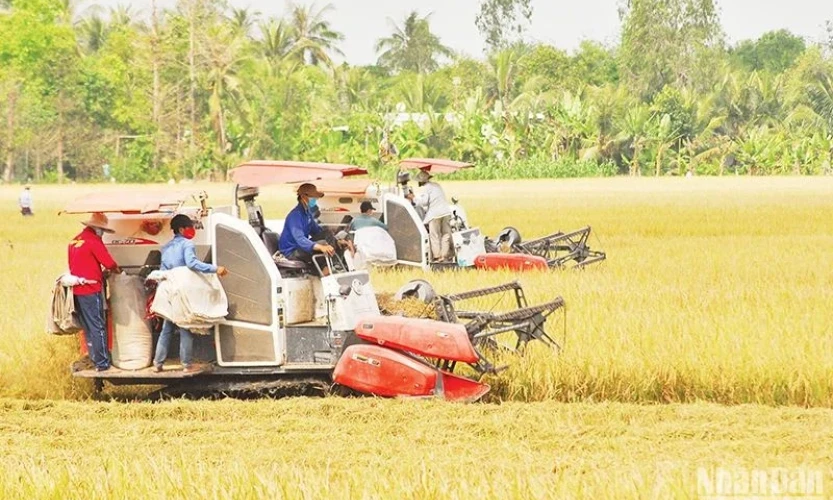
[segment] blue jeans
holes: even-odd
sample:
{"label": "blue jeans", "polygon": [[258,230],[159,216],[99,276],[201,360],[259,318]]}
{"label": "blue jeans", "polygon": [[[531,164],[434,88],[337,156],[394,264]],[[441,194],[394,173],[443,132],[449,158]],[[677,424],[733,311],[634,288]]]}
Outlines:
{"label": "blue jeans", "polygon": [[167,358],[170,341],[170,339],[176,328],[180,335],[180,362],[185,368],[192,364],[193,338],[193,334],[188,330],[177,326],[169,320],[165,320],[157,344],[154,359],[154,365],[158,366],[162,366]]}
{"label": "blue jeans", "polygon": [[102,297],[101,293],[85,295],[74,295],[76,313],[85,333],[85,341],[90,358],[95,365],[97,370],[106,370],[110,368],[111,363],[106,332]]}

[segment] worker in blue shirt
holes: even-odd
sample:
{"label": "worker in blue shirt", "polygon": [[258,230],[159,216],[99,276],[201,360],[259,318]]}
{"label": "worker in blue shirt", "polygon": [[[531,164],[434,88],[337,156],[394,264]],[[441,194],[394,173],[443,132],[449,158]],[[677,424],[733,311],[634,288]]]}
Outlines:
{"label": "worker in blue shirt", "polygon": [[[308,183],[304,183],[297,189],[297,197],[298,205],[289,212],[284,223],[284,227],[279,240],[279,250],[286,259],[303,261],[311,266],[313,262],[312,257],[313,252],[319,252],[331,256],[335,254],[335,249],[330,243],[313,241],[312,237],[321,238],[323,231],[312,215],[312,211],[317,205],[317,200],[325,195],[318,191],[315,185]],[[329,267],[321,270],[324,276],[329,275]]]}
{"label": "worker in blue shirt", "polygon": [[[178,214],[172,218],[170,225],[175,237],[161,248],[161,270],[169,270],[174,268],[186,266],[193,271],[203,273],[215,273],[219,276],[225,276],[228,272],[225,267],[202,262],[196,256],[195,246],[192,240],[196,233],[193,220],[185,214]],[[192,363],[193,333],[187,329],[179,327],[172,322],[166,319],[163,324],[162,330],[157,343],[154,359],[155,371],[161,372],[168,353],[170,338],[176,328],[180,334],[180,361],[185,372],[199,371]]]}

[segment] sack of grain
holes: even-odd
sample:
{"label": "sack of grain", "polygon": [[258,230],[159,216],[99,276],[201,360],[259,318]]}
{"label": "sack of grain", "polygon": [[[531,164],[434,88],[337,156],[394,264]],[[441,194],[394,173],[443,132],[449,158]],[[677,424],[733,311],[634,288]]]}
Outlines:
{"label": "sack of grain", "polygon": [[112,316],[113,326],[112,364],[122,370],[136,370],[148,367],[152,364],[153,344],[151,326],[145,318],[146,300],[142,278],[138,276],[120,274],[111,276],[108,282],[110,293],[110,312]]}

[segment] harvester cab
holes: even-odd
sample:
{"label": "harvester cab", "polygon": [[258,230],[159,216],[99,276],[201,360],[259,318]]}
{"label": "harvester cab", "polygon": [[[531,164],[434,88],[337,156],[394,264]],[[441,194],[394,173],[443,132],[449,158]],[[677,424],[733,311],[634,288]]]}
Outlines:
{"label": "harvester cab", "polygon": [[[266,219],[256,200],[260,187],[272,183],[320,182],[366,172],[356,166],[289,162],[250,162],[229,172],[236,186],[234,205],[210,208],[203,193],[164,190],[90,194],[70,204],[64,212],[76,214],[105,212],[115,233],[104,238],[105,245],[126,274],[109,278],[107,320],[114,370],[96,372],[83,357],[72,365],[72,376],[93,380],[100,391],[105,381],[115,385],[162,385],[166,394],[232,394],[238,391],[272,394],[307,394],[328,390],[334,383],[357,391],[382,396],[440,397],[451,400],[475,401],[490,389],[478,376],[493,370],[479,350],[483,345],[480,339],[514,329],[537,336],[547,315],[521,304],[512,316],[454,310],[455,296],[445,300],[440,320],[382,315],[367,271],[350,271],[321,256],[311,269],[304,263],[278,258],[272,247],[282,228]],[[170,219],[181,212],[195,220],[196,234],[194,240],[198,257],[229,269],[221,282],[228,301],[228,314],[205,335],[195,335],[193,353],[202,368],[194,371],[177,370],[177,359],[167,359],[164,371],[158,372],[151,367],[155,335],[147,319],[148,297],[134,292],[144,288],[146,275],[159,268],[161,247],[171,239]],[[394,196],[387,202],[413,217],[413,207]],[[456,364],[474,367],[474,379],[455,372]],[[248,215],[241,219],[239,201],[245,205]],[[323,277],[320,268],[326,265],[333,273]],[[200,201],[196,207],[184,205],[190,198]],[[559,306],[554,302],[544,308],[549,312]],[[125,346],[139,346],[125,356]],[[394,207],[385,213],[396,214]]]}

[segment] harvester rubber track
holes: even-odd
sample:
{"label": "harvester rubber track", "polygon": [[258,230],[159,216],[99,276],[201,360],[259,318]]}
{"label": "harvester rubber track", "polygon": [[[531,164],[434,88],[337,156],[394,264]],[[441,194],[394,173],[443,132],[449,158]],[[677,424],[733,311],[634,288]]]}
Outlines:
{"label": "harvester rubber track", "polygon": [[148,396],[149,400],[159,400],[179,398],[192,399],[222,399],[226,398],[243,399],[280,398],[298,396],[324,396],[329,392],[332,384],[328,379],[308,377],[309,378],[266,380],[247,380],[238,381],[226,379],[213,381],[204,379],[191,382],[185,381],[159,389]]}

